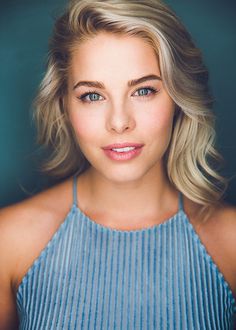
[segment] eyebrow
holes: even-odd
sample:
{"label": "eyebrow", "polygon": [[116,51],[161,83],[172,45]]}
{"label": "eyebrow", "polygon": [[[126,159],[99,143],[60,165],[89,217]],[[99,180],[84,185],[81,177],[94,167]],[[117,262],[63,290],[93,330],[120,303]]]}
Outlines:
{"label": "eyebrow", "polygon": [[[132,87],[146,81],[151,80],[162,80],[161,77],[154,74],[149,74],[151,75],[147,75],[140,78],[128,81],[128,87]],[[93,87],[102,89],[106,89],[105,88],[104,84],[98,81],[79,81],[73,88],[73,90],[81,86]]]}

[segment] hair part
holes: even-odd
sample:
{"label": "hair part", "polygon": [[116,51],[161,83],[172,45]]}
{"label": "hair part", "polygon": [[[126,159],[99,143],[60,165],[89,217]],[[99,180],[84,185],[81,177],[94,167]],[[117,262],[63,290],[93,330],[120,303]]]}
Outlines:
{"label": "hair part", "polygon": [[78,146],[73,130],[68,118],[68,111],[64,105],[68,87],[68,71],[72,54],[76,46],[89,39],[94,37],[101,31],[122,35],[139,37],[150,44],[155,51],[165,89],[176,104],[176,108],[171,141],[164,156],[164,160],[169,181],[180,191],[191,200],[202,206],[200,211],[206,220],[214,206],[220,206],[221,201],[228,186],[228,180],[219,174],[218,169],[224,162],[222,155],[215,148],[216,135],[215,128],[215,116],[212,110],[213,101],[208,86],[208,71],[203,62],[201,53],[192,40],[191,36],[172,10],[160,1],[156,0],[108,0],[104,1],[82,0],[75,0],[70,2],[66,12],[56,21],[50,45],[47,70],[34,103],[35,107],[34,116],[38,133],[38,143],[51,151],[51,157],[42,165],[42,170],[58,178],[63,179],[74,174],[79,174],[86,170],[90,165]]}

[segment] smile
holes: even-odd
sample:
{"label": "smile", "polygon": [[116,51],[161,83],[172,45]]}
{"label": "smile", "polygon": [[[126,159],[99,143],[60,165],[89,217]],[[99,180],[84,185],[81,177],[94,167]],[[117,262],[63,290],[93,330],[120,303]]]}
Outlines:
{"label": "smile", "polygon": [[104,149],[104,152],[107,157],[113,160],[118,161],[125,161],[130,160],[138,156],[142,152],[143,146],[139,147],[128,147],[120,148]]}
{"label": "smile", "polygon": [[113,151],[120,152],[127,152],[135,149],[135,147],[126,147],[124,148],[112,148]]}

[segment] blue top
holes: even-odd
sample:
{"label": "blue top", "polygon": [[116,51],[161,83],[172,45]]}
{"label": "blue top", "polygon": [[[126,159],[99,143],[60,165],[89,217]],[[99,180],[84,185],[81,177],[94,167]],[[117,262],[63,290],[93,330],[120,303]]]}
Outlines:
{"label": "blue top", "polygon": [[200,240],[183,209],[182,193],[179,193],[179,210],[175,215],[163,223],[147,228],[137,230],[125,231],[113,229],[99,224],[90,219],[78,208],[77,201],[76,176],[74,182],[74,201],[69,213],[64,221],[25,275],[18,289],[17,296],[17,305],[20,323],[20,329],[36,330],[61,329],[101,329],[136,330],[141,329],[218,330],[224,330],[233,329],[233,319],[236,314],[236,303],[229,285]]}

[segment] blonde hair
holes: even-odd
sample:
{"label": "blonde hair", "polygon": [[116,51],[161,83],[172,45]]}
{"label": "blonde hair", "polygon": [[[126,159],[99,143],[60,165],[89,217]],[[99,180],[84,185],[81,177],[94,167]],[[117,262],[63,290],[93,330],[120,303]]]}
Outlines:
{"label": "blonde hair", "polygon": [[108,0],[104,1],[82,0],[75,0],[70,2],[64,14],[56,21],[53,35],[51,39],[47,71],[39,89],[35,102],[34,118],[36,122],[38,131],[38,142],[52,151],[51,156],[42,166],[43,170],[57,177],[62,178],[81,173],[91,165],[85,158],[79,148],[69,121],[63,102],[67,92],[67,72],[74,46],[102,31],[119,34],[125,34],[142,38],[152,46],[156,54],[164,86],[176,105],[176,110],[171,141],[164,156],[166,171],[170,182],[180,191],[191,200],[201,205],[201,213],[207,211],[206,216],[212,206],[219,205],[228,185],[227,179],[220,175],[217,167],[225,161],[214,146],[216,138],[215,125],[215,116],[212,111],[213,101],[208,88],[208,72],[203,62],[200,50],[195,46],[189,33],[171,9],[159,0]]}

